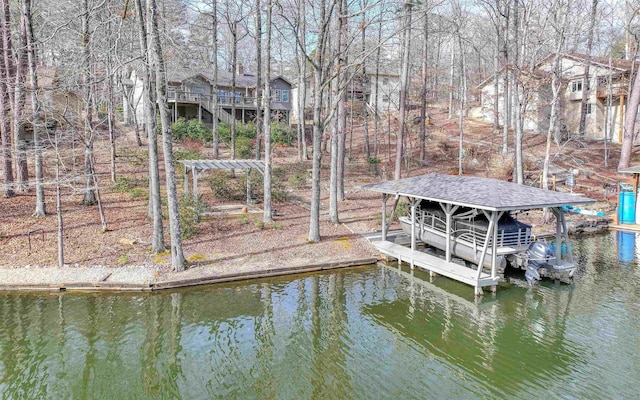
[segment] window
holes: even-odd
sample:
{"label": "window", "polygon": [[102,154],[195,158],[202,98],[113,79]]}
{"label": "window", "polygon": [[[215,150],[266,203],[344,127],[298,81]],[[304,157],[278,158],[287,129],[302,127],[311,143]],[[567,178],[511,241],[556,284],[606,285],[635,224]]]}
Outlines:
{"label": "window", "polygon": [[593,104],[589,103],[587,103],[586,106],[586,112],[587,116],[588,114],[592,114],[593,110]]}
{"label": "window", "polygon": [[217,91],[218,97],[218,102],[221,103],[226,103],[227,101],[227,92],[224,90],[219,90]]}
{"label": "window", "polygon": [[271,89],[270,94],[272,101],[277,102],[281,102],[285,103],[289,102],[289,90],[283,89]]}
{"label": "window", "polygon": [[192,94],[197,94],[201,95],[205,93],[205,88],[201,86],[191,86],[191,90],[190,88]]}
{"label": "window", "polygon": [[582,90],[582,80],[576,80],[571,82],[571,92],[581,92]]}

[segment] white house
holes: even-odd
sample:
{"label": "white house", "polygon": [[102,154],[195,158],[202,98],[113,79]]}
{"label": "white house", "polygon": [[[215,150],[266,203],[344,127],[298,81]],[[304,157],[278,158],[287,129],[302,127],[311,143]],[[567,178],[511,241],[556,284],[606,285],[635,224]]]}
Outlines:
{"label": "white house", "polygon": [[[587,90],[586,128],[585,137],[593,139],[604,139],[606,133],[615,142],[621,141],[623,119],[629,79],[632,68],[632,61],[613,59],[610,64],[608,58],[592,57],[586,86],[583,82],[586,64],[586,56],[578,54],[566,54],[561,57],[562,84],[561,113],[561,129],[575,136],[579,132],[580,109],[583,92]],[[550,105],[552,98],[550,74],[553,70],[554,54],[550,54],[535,66],[532,72],[523,73],[521,79],[523,83],[526,106],[524,117],[524,129],[546,134],[549,125]],[[496,88],[500,123],[503,121],[504,95],[502,72],[500,72],[500,78],[497,85],[493,76],[480,83],[477,87],[481,96],[480,115],[484,120],[494,121],[494,104],[496,100]]]}
{"label": "white house", "polygon": [[[378,83],[376,86],[376,76],[374,68],[367,71],[366,85],[362,85],[361,77],[354,77],[352,83],[347,88],[348,97],[362,100],[364,95],[370,112],[375,111],[376,101],[376,91],[378,96],[377,101],[377,112],[380,113],[391,111],[397,111],[399,108],[399,100],[400,80],[398,74],[383,72],[378,72]],[[313,79],[311,75],[305,80],[306,90],[305,107],[311,107],[313,104]],[[297,124],[298,112],[298,97],[299,91],[297,87],[292,90],[292,100],[291,121]],[[363,86],[365,88],[363,94]]]}

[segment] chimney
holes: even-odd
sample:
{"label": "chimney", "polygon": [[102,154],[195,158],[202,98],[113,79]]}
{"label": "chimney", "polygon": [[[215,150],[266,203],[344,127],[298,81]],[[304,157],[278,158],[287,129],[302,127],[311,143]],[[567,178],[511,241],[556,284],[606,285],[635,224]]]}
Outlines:
{"label": "chimney", "polygon": [[243,63],[237,63],[236,72],[237,75],[243,75],[244,73],[244,68],[242,64]]}

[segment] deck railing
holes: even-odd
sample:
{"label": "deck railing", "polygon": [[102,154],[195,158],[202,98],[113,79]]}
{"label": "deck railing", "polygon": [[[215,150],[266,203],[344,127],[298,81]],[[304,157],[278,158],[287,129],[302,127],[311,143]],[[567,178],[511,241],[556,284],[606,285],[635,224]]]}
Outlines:
{"label": "deck railing", "polygon": [[[476,225],[472,219],[468,220],[463,220],[453,221],[453,237],[464,240],[477,247],[482,247],[485,243],[487,227],[480,226]],[[497,247],[521,247],[528,246],[531,242],[531,228],[526,228],[522,227],[515,231],[507,232],[503,229],[498,228],[497,243]],[[420,211],[418,218],[419,226],[425,226],[437,232],[440,232],[443,236],[446,235],[446,221],[442,218],[434,214],[427,211]],[[489,243],[491,245],[491,238]]]}
{"label": "deck railing", "polygon": [[[213,108],[213,96],[210,95],[194,93],[187,91],[168,90],[168,101],[186,102],[195,104],[199,104],[210,110]],[[255,106],[257,105],[255,96],[245,96],[217,95],[217,106],[230,106],[234,103],[239,106]]]}

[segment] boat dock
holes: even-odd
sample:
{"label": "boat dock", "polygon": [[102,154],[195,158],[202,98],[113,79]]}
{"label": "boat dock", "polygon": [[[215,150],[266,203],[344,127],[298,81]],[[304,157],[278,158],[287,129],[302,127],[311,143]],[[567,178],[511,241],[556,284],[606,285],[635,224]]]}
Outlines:
{"label": "boat dock", "polygon": [[[429,271],[432,275],[441,275],[472,286],[476,295],[481,296],[485,287],[495,292],[499,281],[498,264],[504,261],[502,256],[526,257],[530,242],[530,229],[524,238],[517,232],[517,243],[512,236],[505,241],[505,231],[498,228],[502,217],[513,211],[549,208],[556,218],[555,256],[543,259],[549,267],[563,268],[568,262],[560,258],[563,241],[568,249],[569,263],[573,263],[567,227],[562,206],[593,204],[595,200],[580,195],[550,191],[488,178],[434,174],[420,176],[367,185],[363,189],[382,193],[382,228],[381,233],[366,235],[370,242],[384,255],[409,264],[411,268],[418,267]],[[393,221],[401,198],[406,199],[409,205],[409,222],[405,222],[411,234],[401,234],[397,231],[390,232],[388,228]],[[487,225],[481,233],[457,230],[453,227],[462,214],[486,217]],[[435,246],[444,252],[443,258],[421,251],[417,247],[417,241],[422,239],[425,232],[441,241]],[[438,205],[444,217],[437,222],[440,230],[430,229],[436,226],[435,217],[430,215],[432,225],[427,224],[425,213],[419,214],[420,204],[425,201]],[[461,250],[465,250],[464,258],[478,267],[472,268],[453,262],[453,258],[458,257]],[[389,198],[394,198],[394,203],[390,214],[386,211]]]}

